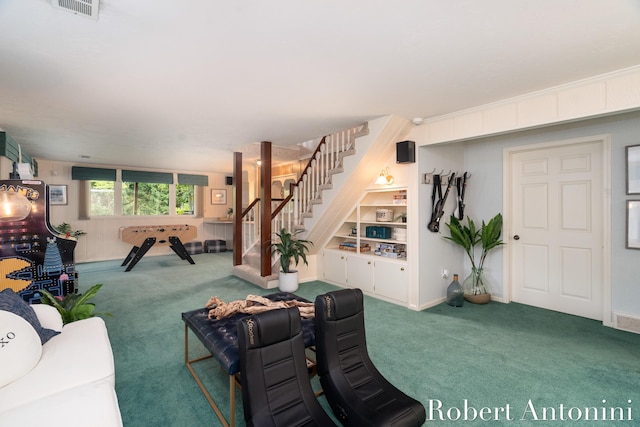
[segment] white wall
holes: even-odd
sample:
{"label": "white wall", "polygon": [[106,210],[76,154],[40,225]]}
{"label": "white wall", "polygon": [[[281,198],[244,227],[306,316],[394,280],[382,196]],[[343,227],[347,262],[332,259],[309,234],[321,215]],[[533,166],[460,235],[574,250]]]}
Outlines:
{"label": "white wall", "polygon": [[[435,170],[438,173],[451,171],[462,174],[465,170],[463,146],[459,144],[425,146],[418,148],[419,176],[418,202],[420,215],[418,232],[419,240],[419,271],[418,275],[419,285],[419,300],[420,308],[425,308],[446,300],[446,288],[453,278],[453,274],[459,274],[461,281],[465,276],[464,260],[466,256],[463,250],[442,236],[449,236],[448,229],[445,224],[449,222],[449,218],[455,207],[456,192],[454,187],[450,190],[445,207],[445,213],[440,222],[440,229],[438,233],[431,232],[427,227],[431,219],[433,182],[425,185],[422,180],[422,176]],[[442,272],[446,268],[450,273],[449,278],[442,278]],[[443,194],[447,187],[442,187]]]}
{"label": "white wall", "polygon": [[[217,173],[209,173],[209,186],[203,189],[203,217],[183,216],[145,217],[126,217],[120,216],[96,218],[85,220],[78,219],[79,207],[79,182],[71,179],[71,166],[91,166],[107,168],[120,168],[114,165],[98,165],[76,164],[69,162],[55,162],[42,159],[38,159],[39,171],[38,178],[48,184],[68,185],[68,205],[55,205],[50,207],[50,222],[54,226],[63,222],[70,223],[73,229],[81,229],[88,234],[79,238],[75,253],[75,259],[77,263],[125,258],[131,248],[129,244],[121,241],[119,237],[119,228],[125,226],[168,225],[173,224],[188,224],[198,227],[198,235],[197,240],[201,241],[218,237],[213,235],[213,226],[204,224],[204,218],[225,216],[228,208],[232,206],[233,198],[233,187],[225,185],[225,174]],[[227,205],[211,205],[211,189],[227,189]],[[158,246],[151,249],[147,255],[149,256],[174,253],[168,246]],[[184,171],[169,171],[172,172],[203,174],[198,172]]]}
{"label": "white wall", "polygon": [[[477,140],[472,142],[455,144],[463,147],[465,168],[473,174],[467,189],[467,206],[473,218],[487,218],[502,210],[503,197],[502,192],[502,158],[503,148],[599,135],[611,135],[611,256],[612,312],[618,312],[640,317],[640,288],[638,279],[640,275],[639,250],[625,249],[626,200],[640,200],[639,196],[627,196],[625,186],[625,146],[639,144],[640,111],[602,118]],[[492,278],[498,286],[496,290],[501,290],[502,284],[501,272],[503,268],[501,254],[496,253],[486,264],[491,268]]]}

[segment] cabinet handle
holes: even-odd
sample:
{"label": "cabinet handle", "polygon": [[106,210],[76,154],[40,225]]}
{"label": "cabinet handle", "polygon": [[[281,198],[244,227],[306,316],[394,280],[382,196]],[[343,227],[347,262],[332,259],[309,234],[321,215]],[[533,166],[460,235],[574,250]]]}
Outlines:
{"label": "cabinet handle", "polygon": [[405,271],[405,268],[403,267],[401,267],[401,271]]}
{"label": "cabinet handle", "polygon": [[344,259],[344,256],[341,256],[341,259]]}
{"label": "cabinet handle", "polygon": [[368,265],[371,265],[373,263],[370,261],[368,261]]}

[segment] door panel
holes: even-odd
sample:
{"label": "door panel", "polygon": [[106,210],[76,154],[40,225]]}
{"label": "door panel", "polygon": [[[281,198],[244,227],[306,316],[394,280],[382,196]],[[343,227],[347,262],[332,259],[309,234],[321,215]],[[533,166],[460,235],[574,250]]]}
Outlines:
{"label": "door panel", "polygon": [[602,145],[600,141],[516,152],[511,155],[511,229],[514,235],[509,242],[512,263],[510,267],[512,299],[518,302],[595,319],[602,320],[602,280],[603,238],[602,215],[603,196]]}

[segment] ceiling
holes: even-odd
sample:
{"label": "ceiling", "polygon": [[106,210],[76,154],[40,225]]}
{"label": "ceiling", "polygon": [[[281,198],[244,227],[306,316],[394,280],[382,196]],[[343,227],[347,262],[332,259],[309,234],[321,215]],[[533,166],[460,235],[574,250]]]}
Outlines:
{"label": "ceiling", "polygon": [[33,157],[42,159],[190,171],[231,172],[233,152],[265,139],[286,147],[384,115],[427,118],[640,64],[640,1],[632,0],[605,2],[598,0],[271,0],[220,1],[216,0],[101,0],[98,21],[53,8],[49,0],[0,0],[0,126]]}

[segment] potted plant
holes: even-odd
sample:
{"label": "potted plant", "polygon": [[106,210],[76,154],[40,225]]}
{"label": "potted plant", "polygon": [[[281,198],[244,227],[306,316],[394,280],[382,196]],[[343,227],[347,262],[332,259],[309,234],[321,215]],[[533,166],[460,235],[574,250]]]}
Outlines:
{"label": "potted plant", "polygon": [[59,232],[60,234],[64,234],[67,238],[70,237],[78,238],[79,237],[88,234],[82,230],[74,230],[72,229],[70,224],[63,222],[63,223],[56,226],[54,226],[55,230]]}
{"label": "potted plant", "polygon": [[[473,220],[467,217],[467,225],[463,225],[453,214],[450,218],[450,223],[446,224],[450,232],[450,237],[445,236],[445,238],[455,243],[463,248],[468,256],[472,266],[471,274],[465,280],[462,285],[465,292],[465,299],[474,303],[487,303],[490,299],[489,287],[483,272],[483,267],[487,254],[493,249],[503,244],[501,239],[502,223],[502,215],[499,213],[486,223],[483,219],[481,228],[477,228]],[[475,249],[478,245],[482,248],[479,260],[476,260],[476,253]]]}
{"label": "potted plant", "polygon": [[99,290],[104,285],[100,284],[96,284],[83,294],[71,293],[63,297],[55,297],[49,293],[46,289],[41,290],[42,293],[41,302],[50,305],[57,309],[61,316],[64,324],[93,317],[97,315],[113,316],[109,313],[94,313],[95,303],[86,302],[95,296]]}
{"label": "potted plant", "polygon": [[308,264],[306,256],[309,251],[309,245],[313,244],[311,241],[297,238],[295,237],[304,230],[298,230],[292,233],[284,228],[275,233],[278,241],[270,245],[274,254],[279,254],[279,258],[281,269],[279,273],[279,289],[283,292],[295,292],[298,288],[298,271],[291,268],[292,263],[296,268],[301,259],[306,266]]}

